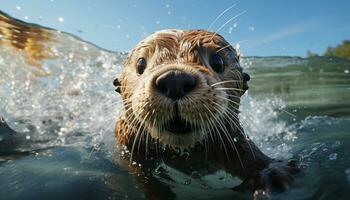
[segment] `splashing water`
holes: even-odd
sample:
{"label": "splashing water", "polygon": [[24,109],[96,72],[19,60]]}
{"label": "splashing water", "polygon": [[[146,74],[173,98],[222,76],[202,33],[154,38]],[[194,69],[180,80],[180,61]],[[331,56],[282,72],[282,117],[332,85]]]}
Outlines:
{"label": "splashing water", "polygon": [[292,156],[292,153],[290,152],[291,148],[287,143],[293,141],[297,138],[295,130],[291,127],[284,121],[279,118],[281,111],[285,106],[282,100],[275,98],[258,100],[248,95],[247,96],[243,96],[241,109],[242,111],[240,118],[242,124],[245,131],[248,135],[259,147],[264,152],[270,156],[276,158],[288,158]]}
{"label": "splashing water", "polygon": [[[112,82],[120,73],[125,54],[108,51],[66,33],[47,29],[52,39],[43,43],[51,54],[37,62],[29,62],[25,51],[1,43],[10,39],[0,33],[0,114],[15,133],[0,132],[0,179],[8,184],[0,184],[0,196],[7,199],[39,198],[57,198],[54,191],[65,191],[64,197],[74,194],[82,198],[140,199],[144,197],[141,191],[136,189],[132,177],[113,163],[108,156],[108,148],[100,151],[92,152],[95,147],[113,140],[113,133],[116,117],[121,109],[120,98],[112,86]],[[301,176],[296,177],[295,184],[285,193],[272,195],[271,199],[317,199],[321,197],[331,199],[337,194],[337,199],[348,199],[349,175],[348,147],[350,141],[348,134],[350,119],[349,90],[350,80],[348,70],[350,65],[350,61],[337,59],[321,58],[304,59],[295,57],[249,57],[242,60],[246,71],[252,75],[249,92],[242,99],[240,119],[246,133],[259,147],[265,153],[274,158],[298,158],[303,166],[307,166]],[[223,172],[201,177],[196,171],[189,177],[165,166],[160,166],[166,169],[162,173],[175,176],[175,180],[163,180],[173,187],[179,198],[206,199],[221,197],[228,199],[250,199],[246,195],[234,193],[230,190],[222,190],[240,182]],[[4,130],[4,122],[0,122],[0,131]],[[337,186],[328,185],[332,182],[338,182]]]}
{"label": "splashing water", "polygon": [[[20,133],[20,137],[32,143],[32,148],[39,148],[58,145],[73,145],[91,146],[98,145],[103,139],[103,134],[112,135],[115,119],[121,107],[120,98],[113,90],[112,81],[120,72],[124,54],[112,52],[98,48],[94,45],[79,39],[69,34],[53,30],[49,30],[50,40],[43,44],[52,55],[34,65],[27,62],[25,52],[22,51],[15,52],[10,46],[5,46],[0,51],[0,61],[1,76],[0,93],[1,101],[0,106],[2,115],[11,128]],[[285,130],[287,125],[283,122],[277,122],[277,108],[283,105],[281,100],[258,101],[247,95],[243,100],[242,111],[242,117],[243,125],[250,137],[269,153],[267,142],[269,138],[277,136]],[[284,157],[289,149],[282,142],[280,157]],[[289,136],[288,140],[293,137],[290,131]],[[19,52],[21,55],[13,55]],[[273,129],[267,128],[272,125]],[[270,122],[270,126],[265,125]]]}
{"label": "splashing water", "polygon": [[[6,46],[0,49],[0,67],[1,71],[0,80],[1,113],[9,125],[17,132],[22,133],[26,139],[38,142],[52,140],[51,142],[42,145],[60,145],[78,143],[85,145],[90,145],[98,142],[104,132],[113,130],[112,122],[117,115],[120,105],[115,103],[119,98],[113,90],[112,81],[120,72],[123,55],[100,49],[93,45],[79,40],[72,36],[64,33],[52,31],[54,41],[47,44],[54,55],[54,59],[43,60],[40,67],[33,66],[27,63],[23,54],[14,56],[14,50]],[[109,115],[104,115],[108,111]]]}

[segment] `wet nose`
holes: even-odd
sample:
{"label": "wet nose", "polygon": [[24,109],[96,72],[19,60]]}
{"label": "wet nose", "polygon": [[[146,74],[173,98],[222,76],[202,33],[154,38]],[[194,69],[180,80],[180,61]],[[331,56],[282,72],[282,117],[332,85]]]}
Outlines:
{"label": "wet nose", "polygon": [[177,100],[183,97],[195,88],[197,82],[195,77],[191,75],[184,72],[178,71],[170,71],[161,75],[156,79],[155,84],[155,88],[161,93],[169,98],[173,100]]}

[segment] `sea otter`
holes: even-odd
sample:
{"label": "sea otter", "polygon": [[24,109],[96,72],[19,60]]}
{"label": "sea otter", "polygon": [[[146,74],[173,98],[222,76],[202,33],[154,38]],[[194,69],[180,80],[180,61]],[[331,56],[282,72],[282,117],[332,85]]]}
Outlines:
{"label": "sea otter", "polygon": [[[285,189],[291,182],[293,174],[298,171],[298,165],[294,160],[288,161],[280,161],[272,159],[262,153],[250,139],[245,135],[238,118],[240,98],[248,88],[249,75],[243,72],[239,62],[239,57],[233,47],[219,34],[202,30],[165,30],[154,33],[139,43],[126,58],[122,75],[113,82],[123,101],[124,109],[118,118],[115,131],[117,142],[131,153],[118,157],[117,162],[135,175],[138,184],[149,199],[169,199],[175,195],[170,189],[155,178],[152,173],[161,160],[168,165],[188,174],[195,171],[203,175],[222,170],[239,177],[243,180],[242,184],[233,188],[238,191],[259,191],[263,193],[273,189]],[[6,45],[23,52],[25,59],[29,64],[40,67],[42,59],[53,57],[52,52],[46,44],[54,40],[52,32],[48,29],[15,19],[0,11],[0,46]],[[5,125],[0,121],[0,128]]]}
{"label": "sea otter", "polygon": [[[170,189],[155,178],[152,173],[161,160],[166,164],[187,174],[197,171],[201,174],[208,174],[219,170],[223,170],[242,179],[242,183],[232,189],[239,191],[251,191],[262,194],[273,189],[285,190],[292,181],[292,174],[298,171],[298,166],[295,160],[283,161],[275,160],[263,154],[244,132],[240,124],[238,116],[239,112],[240,98],[248,88],[249,75],[243,72],[239,62],[239,56],[235,49],[219,34],[203,30],[163,30],[154,33],[140,42],[129,54],[125,61],[121,76],[114,80],[115,90],[121,94],[124,109],[116,121],[115,135],[118,143],[128,150],[129,154],[123,154],[117,162],[124,166],[133,173],[143,175],[135,176],[138,184],[149,199],[162,199],[176,196]],[[129,163],[136,163],[142,166],[134,165]]]}

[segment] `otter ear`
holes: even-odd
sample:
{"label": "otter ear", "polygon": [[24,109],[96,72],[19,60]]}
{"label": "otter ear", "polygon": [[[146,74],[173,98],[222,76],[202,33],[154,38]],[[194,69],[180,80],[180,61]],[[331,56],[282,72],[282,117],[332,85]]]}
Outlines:
{"label": "otter ear", "polygon": [[247,91],[249,87],[248,88],[248,83],[246,83],[250,80],[250,76],[246,73],[243,72],[242,74],[243,82],[243,89],[245,93],[246,89]]}
{"label": "otter ear", "polygon": [[121,89],[120,88],[121,84],[118,78],[116,78],[115,80],[114,78],[113,85],[116,87],[115,91],[121,94]]}

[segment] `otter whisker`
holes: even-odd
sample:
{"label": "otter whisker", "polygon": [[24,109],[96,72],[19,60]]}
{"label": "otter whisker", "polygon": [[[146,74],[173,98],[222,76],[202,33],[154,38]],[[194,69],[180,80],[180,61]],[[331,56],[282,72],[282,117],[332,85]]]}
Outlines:
{"label": "otter whisker", "polygon": [[[232,44],[229,44],[217,50],[216,53],[217,53],[231,46],[232,47],[233,47]],[[242,40],[240,41],[236,41],[235,43],[237,44],[244,43],[250,40]]]}
{"label": "otter whisker", "polygon": [[234,101],[228,98],[226,98],[221,96],[217,96],[220,98],[228,101],[238,106],[242,105],[241,104]]}
{"label": "otter whisker", "polygon": [[227,90],[240,91],[244,91],[244,90],[236,88],[214,88],[214,90]]}
{"label": "otter whisker", "polygon": [[[147,136],[146,141],[147,139],[146,146],[146,159],[148,155],[148,149],[149,151],[148,146],[148,139],[150,135],[151,134],[147,134]],[[154,117],[153,122],[151,128],[151,130],[154,130],[155,128],[156,117]],[[152,115],[155,113],[155,109],[154,107],[151,113],[151,119],[153,116]],[[158,159],[158,155],[157,153],[157,157]]]}
{"label": "otter whisker", "polygon": [[[242,128],[239,124],[239,120],[237,116],[233,113],[232,113],[229,111],[224,113],[226,117],[231,121],[228,122],[232,122],[236,128],[240,131],[247,141],[247,137]],[[249,147],[254,159],[255,159],[255,155],[251,147],[250,143],[248,143]],[[213,103],[215,104],[220,107],[221,106],[222,108],[222,106],[214,102]],[[235,121],[237,121],[237,125],[236,123]],[[232,116],[233,118],[233,119],[231,118]]]}
{"label": "otter whisker", "polygon": [[[243,170],[245,170],[245,168],[242,161],[241,157],[237,148],[234,143],[233,139],[227,129],[223,123],[221,119],[214,115],[213,116],[215,120],[216,118],[216,120],[220,125],[221,123],[220,127],[222,127],[222,132],[223,130],[224,134],[228,140],[230,145],[231,145],[231,148],[235,150],[236,153],[238,158],[239,158],[239,161]],[[214,107],[215,110],[217,110],[217,112],[220,112],[217,108]],[[225,114],[225,112],[221,112],[223,114]],[[220,138],[221,138],[220,134],[218,134]],[[213,100],[212,103],[214,103],[216,104]],[[218,133],[220,133],[219,130]],[[227,110],[226,108],[225,110]]]}
{"label": "otter whisker", "polygon": [[229,45],[226,45],[223,47],[217,50],[216,53],[217,53],[233,45],[231,44],[227,44]]}
{"label": "otter whisker", "polygon": [[[248,136],[244,131],[242,127],[237,125],[234,120],[232,121],[236,127],[240,127],[239,129],[241,134],[242,134],[244,138],[247,142],[250,150],[254,159],[256,159],[256,157],[251,145],[249,141],[249,137]],[[238,121],[238,117],[235,117],[233,114],[233,116],[237,121],[237,123],[239,123]]]}
{"label": "otter whisker", "polygon": [[205,155],[206,160],[208,159],[209,145],[209,141],[208,137],[209,133],[207,133],[207,130],[205,126],[204,125],[205,123],[200,112],[198,112],[198,113],[200,117],[201,122],[200,127],[201,125],[201,131],[205,132],[201,134],[204,134],[205,137],[204,138],[205,142],[204,140],[205,152],[206,150]]}
{"label": "otter whisker", "polygon": [[[121,112],[119,112],[117,118],[121,118],[120,117],[125,115],[130,111],[132,110],[132,106],[130,106],[130,107],[126,109],[124,108],[125,109]],[[129,104],[127,106],[131,105],[131,102],[129,102]],[[128,119],[130,116],[127,117],[127,118]]]}
{"label": "otter whisker", "polygon": [[245,11],[242,12],[236,15],[228,20],[221,26],[216,30],[210,40],[214,40],[213,39],[219,31],[223,28],[229,23],[245,13],[247,12]]}
{"label": "otter whisker", "polygon": [[[226,144],[222,138],[220,134],[217,134],[217,135],[219,138],[221,142],[221,143],[223,146],[227,159],[230,160],[230,159],[226,146]],[[219,133],[221,132],[217,129],[217,126],[214,125],[212,120],[209,120],[209,122],[210,126],[214,128],[215,129],[216,129],[216,132]],[[214,119],[216,119],[214,114],[204,103],[204,106],[209,112]],[[210,119],[212,119],[211,117]]]}
{"label": "otter whisker", "polygon": [[[148,149],[148,140],[149,134],[147,134],[146,139],[146,147],[145,152],[147,158],[148,151],[147,153]],[[143,138],[144,134],[146,134],[145,132],[148,128],[144,122],[143,126],[142,135]],[[149,120],[151,120],[155,110],[156,109],[160,106],[159,105],[151,112],[150,113]],[[140,147],[141,139],[140,141],[139,139],[138,149],[139,151]],[[154,126],[156,118],[155,117],[153,123],[152,128],[154,128]],[[145,105],[140,107],[145,107],[148,103],[148,102],[144,104]],[[152,107],[153,105],[153,101],[149,106]],[[145,122],[146,120],[147,116],[146,118],[145,116]]]}
{"label": "otter whisker", "polygon": [[[195,111],[197,111],[197,113],[198,113],[200,117],[201,123],[199,123],[196,119],[195,122],[195,126],[200,126],[200,131],[203,131],[204,133],[204,141],[205,155],[206,161],[208,157],[209,146],[208,143],[208,134],[205,133],[207,132],[204,126],[205,123],[197,107],[195,107]],[[188,99],[190,103],[190,104],[194,104],[195,103],[193,99],[190,96]]]}
{"label": "otter whisker", "polygon": [[240,96],[230,94],[226,94],[227,96],[235,98],[240,99]]}
{"label": "otter whisker", "polygon": [[131,151],[130,163],[132,162],[134,154],[135,145],[138,138],[140,134],[140,131],[144,124],[144,122],[149,114],[149,113],[148,111],[145,117],[141,122],[139,125],[139,128],[134,139]]}
{"label": "otter whisker", "polygon": [[[227,110],[227,112],[225,114],[226,117],[232,121],[229,122],[232,122],[236,128],[240,129],[239,130],[242,134],[246,140],[248,140],[248,136],[247,136],[242,128],[239,124],[240,119],[239,121],[237,114],[233,112],[232,112],[229,110]],[[255,155],[249,142],[248,143],[249,147],[254,159],[255,159]],[[221,105],[214,102],[213,103],[220,107],[222,107]],[[235,108],[237,111],[239,110]],[[225,100],[230,100],[228,99],[227,99]],[[237,125],[236,123],[237,121]]]}
{"label": "otter whisker", "polygon": [[235,4],[231,5],[231,6],[227,8],[217,16],[209,26],[207,29],[208,30],[210,30],[212,26],[216,23],[217,20],[221,18],[224,14],[236,6],[238,4]]}
{"label": "otter whisker", "polygon": [[[215,107],[213,108],[217,110],[217,112],[219,112],[223,114],[227,117],[234,123],[235,123],[233,119],[232,120],[230,116],[229,118],[227,111],[228,112],[231,114],[228,109],[227,109],[223,106],[215,102],[208,98],[205,99],[207,99],[220,108],[226,112],[222,112],[216,109]],[[231,140],[230,141],[231,143],[231,147],[233,143],[234,146],[234,144],[231,137],[227,139]],[[239,128],[241,127],[236,124],[234,125],[238,128]],[[226,128],[225,129],[225,134],[229,134],[226,132],[228,132]],[[223,123],[222,126],[224,127]],[[219,120],[221,121],[220,118]],[[238,118],[237,119],[238,121]]]}
{"label": "otter whisker", "polygon": [[211,87],[221,84],[235,82],[243,82],[240,80],[228,80],[226,81],[222,81],[215,83],[209,86],[211,86]]}

